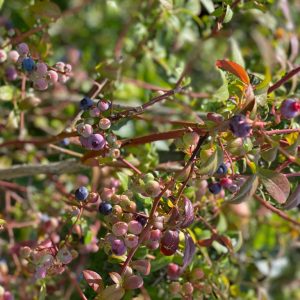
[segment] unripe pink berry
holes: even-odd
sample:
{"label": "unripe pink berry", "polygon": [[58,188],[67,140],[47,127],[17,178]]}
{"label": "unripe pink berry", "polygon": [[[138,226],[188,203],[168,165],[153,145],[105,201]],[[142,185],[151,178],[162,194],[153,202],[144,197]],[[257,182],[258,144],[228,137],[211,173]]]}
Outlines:
{"label": "unripe pink berry", "polygon": [[101,112],[103,112],[109,109],[109,102],[108,102],[104,100],[100,100],[97,104],[97,106]]}
{"label": "unripe pink berry", "polygon": [[16,63],[18,60],[20,55],[19,54],[16,50],[11,50],[10,52],[9,50],[8,56],[8,60],[14,63]]}
{"label": "unripe pink berry", "polygon": [[203,279],[205,275],[202,269],[198,268],[195,268],[191,273],[191,277],[193,281],[197,281]]}
{"label": "unripe pink berry", "polygon": [[65,64],[64,62],[57,62],[55,65],[55,67],[58,71],[63,72],[64,72]]}
{"label": "unripe pink berry", "polygon": [[65,64],[64,69],[64,70],[66,73],[70,73],[72,70],[72,65],[68,64]]}
{"label": "unripe pink berry", "polygon": [[155,250],[158,249],[160,245],[159,241],[154,241],[149,240],[146,242],[146,246],[151,250]]}
{"label": "unripe pink berry", "polygon": [[[111,197],[114,196],[114,192],[113,190],[108,188],[104,188],[101,193],[100,195],[101,199],[101,200],[106,201],[108,201],[113,198]],[[117,204],[118,202],[117,203],[113,202],[113,203]]]}
{"label": "unripe pink berry", "polygon": [[30,255],[32,251],[30,247],[26,246],[22,247],[20,250],[20,254],[21,258],[28,258]]}
{"label": "unripe pink berry", "polygon": [[176,294],[180,293],[181,289],[181,284],[178,282],[171,282],[169,286],[169,291],[170,289],[171,294]]}
{"label": "unripe pink berry", "polygon": [[91,192],[89,195],[88,200],[89,203],[95,203],[97,202],[99,198],[99,194],[95,192]]}
{"label": "unripe pink berry", "polygon": [[38,90],[46,90],[48,88],[48,84],[47,80],[43,78],[40,78],[34,81],[34,88]]}
{"label": "unripe pink berry", "polygon": [[14,300],[14,296],[10,293],[12,292],[6,291],[5,291],[3,296],[3,300]]}
{"label": "unripe pink berry", "polygon": [[112,226],[112,231],[115,236],[122,236],[126,234],[129,228],[129,225],[126,224],[128,223],[122,222],[121,221],[116,223]]}
{"label": "unripe pink berry", "polygon": [[26,43],[22,43],[18,45],[16,50],[17,50],[18,53],[22,56],[27,55],[29,52],[29,48],[27,44]]}
{"label": "unripe pink berry", "polygon": [[7,55],[5,51],[1,49],[0,50],[0,63],[2,63],[6,61],[7,57]]}
{"label": "unripe pink berry", "polygon": [[130,232],[137,235],[140,234],[143,228],[143,227],[138,221],[134,220],[133,220],[129,222],[128,227],[129,232]]}
{"label": "unripe pink berry", "polygon": [[133,234],[128,234],[124,239],[125,245],[129,248],[133,248],[137,246],[139,238],[135,235]]}
{"label": "unripe pink berry", "polygon": [[119,217],[122,216],[123,212],[122,208],[120,208],[122,207],[118,205],[114,205],[113,208],[113,214]]}
{"label": "unripe pink berry", "polygon": [[53,70],[49,70],[47,73],[47,79],[52,83],[56,83],[58,80],[58,74],[57,72]]}
{"label": "unripe pink berry", "polygon": [[158,229],[154,229],[150,231],[150,236],[149,238],[153,241],[159,241],[161,238],[162,234],[161,230]]}
{"label": "unripe pink berry", "polygon": [[105,130],[109,129],[111,125],[111,121],[107,118],[104,118],[100,119],[99,123],[99,127],[104,130]]}
{"label": "unripe pink berry", "polygon": [[193,294],[194,288],[192,284],[193,283],[187,282],[185,282],[182,286],[182,290],[184,294],[191,295]]}
{"label": "unripe pink berry", "polygon": [[62,74],[58,74],[58,81],[61,83],[65,83],[69,80],[69,76]]}
{"label": "unripe pink berry", "polygon": [[115,158],[113,159],[119,158],[121,153],[119,149],[112,148],[111,150],[110,148],[109,155],[110,157]]}
{"label": "unripe pink berry", "polygon": [[169,263],[171,264],[168,264],[167,270],[167,274],[170,279],[173,280],[178,278],[180,274],[180,268],[177,264],[173,263]]}
{"label": "unripe pink berry", "polygon": [[78,133],[85,138],[88,138],[93,132],[93,127],[89,124],[79,123],[81,124],[78,124],[76,128]]}

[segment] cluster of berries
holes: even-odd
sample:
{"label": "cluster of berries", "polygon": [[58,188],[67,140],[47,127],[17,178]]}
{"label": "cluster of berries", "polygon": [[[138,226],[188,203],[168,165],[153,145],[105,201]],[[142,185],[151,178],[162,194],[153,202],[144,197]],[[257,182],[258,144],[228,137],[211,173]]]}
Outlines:
{"label": "cluster of berries", "polygon": [[44,278],[48,275],[62,274],[65,270],[65,266],[69,264],[74,259],[78,256],[77,251],[73,250],[69,250],[65,245],[58,249],[53,244],[51,240],[46,240],[40,244],[33,250],[27,246],[20,248],[20,257],[27,261],[27,268],[29,272],[33,273],[36,280]]}
{"label": "cluster of berries", "polygon": [[[109,150],[106,155],[113,158],[118,158],[120,155],[120,144],[115,135],[109,130],[111,126],[111,122],[108,116],[108,111],[110,107],[110,102],[104,99],[100,100],[95,104],[93,100],[88,97],[84,97],[80,102],[80,109],[85,112],[88,116],[84,122],[80,122],[76,127],[77,131],[80,136],[80,141],[83,147],[87,149],[96,151],[104,149],[108,144]],[[98,133],[94,133],[95,129],[97,129]]]}
{"label": "cluster of berries", "polygon": [[7,81],[13,81],[19,78],[18,69],[28,74],[29,79],[33,82],[33,87],[37,90],[43,91],[48,88],[49,84],[53,84],[57,82],[64,83],[70,78],[70,74],[72,70],[72,65],[61,62],[56,63],[54,67],[50,67],[45,63],[40,61],[36,61],[31,57],[29,47],[26,43],[22,43],[17,46],[15,50],[6,51],[2,49],[0,51],[0,62],[1,64],[5,63],[5,70],[4,74]]}

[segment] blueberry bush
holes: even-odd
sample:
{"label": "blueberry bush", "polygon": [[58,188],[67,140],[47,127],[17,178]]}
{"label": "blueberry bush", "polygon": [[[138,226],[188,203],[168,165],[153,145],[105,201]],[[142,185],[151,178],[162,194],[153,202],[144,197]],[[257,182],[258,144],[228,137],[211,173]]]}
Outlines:
{"label": "blueberry bush", "polygon": [[300,3],[296,0],[104,0],[100,1],[82,0],[1,0],[0,21],[0,300],[81,299],[115,300],[124,299],[261,299],[300,299],[300,262],[300,155],[300,102],[299,63]]}

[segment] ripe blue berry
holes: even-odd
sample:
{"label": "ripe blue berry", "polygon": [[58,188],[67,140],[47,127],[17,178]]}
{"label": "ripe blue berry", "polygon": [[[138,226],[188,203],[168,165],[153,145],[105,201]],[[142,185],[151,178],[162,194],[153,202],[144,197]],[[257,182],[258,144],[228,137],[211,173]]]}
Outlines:
{"label": "ripe blue berry", "polygon": [[87,110],[93,106],[93,100],[88,97],[84,97],[80,102],[80,109],[83,110]]}
{"label": "ripe blue berry", "polygon": [[112,211],[112,205],[110,203],[106,202],[102,202],[99,207],[99,212],[104,215],[109,215]]}
{"label": "ripe blue berry", "polygon": [[297,101],[293,99],[286,99],[281,105],[280,110],[282,117],[287,119],[291,119],[298,116],[300,113],[300,102]]}
{"label": "ripe blue berry", "polygon": [[22,67],[24,71],[31,72],[33,71],[35,67],[35,63],[33,59],[29,57],[25,58],[24,58],[22,62]]}
{"label": "ripe blue berry", "polygon": [[86,187],[82,186],[83,187],[79,187],[75,192],[75,198],[80,201],[83,201],[87,199],[89,194],[89,193]]}
{"label": "ripe blue berry", "polygon": [[111,246],[112,253],[118,256],[121,256],[125,254],[127,250],[127,249],[123,241],[123,240],[120,239],[116,239],[112,241]]}
{"label": "ripe blue berry", "polygon": [[210,192],[214,194],[218,194],[221,190],[222,188],[220,183],[212,183],[210,184],[209,184],[208,188]]}
{"label": "ripe blue berry", "polygon": [[218,168],[216,172],[217,174],[221,175],[226,174],[228,170],[227,166],[223,163],[218,167]]}
{"label": "ripe blue berry", "polygon": [[243,115],[235,115],[230,119],[229,124],[230,129],[236,137],[245,137],[249,135],[251,128],[251,126],[247,121],[246,117]]}

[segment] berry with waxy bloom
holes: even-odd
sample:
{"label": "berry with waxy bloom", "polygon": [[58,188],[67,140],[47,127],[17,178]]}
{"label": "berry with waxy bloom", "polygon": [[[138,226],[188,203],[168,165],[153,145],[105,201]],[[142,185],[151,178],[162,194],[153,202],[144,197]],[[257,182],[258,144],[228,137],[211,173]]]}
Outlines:
{"label": "berry with waxy bloom", "polygon": [[35,71],[36,72],[38,76],[45,76],[48,70],[48,66],[44,63],[42,62],[38,62],[37,64],[36,62]]}
{"label": "berry with waxy bloom", "polygon": [[141,232],[143,228],[143,227],[138,221],[134,220],[133,220],[128,223],[128,231],[134,234],[139,235]]}
{"label": "berry with waxy bloom", "polygon": [[78,124],[76,128],[78,133],[82,136],[86,138],[88,138],[92,133],[93,135],[93,127],[89,124],[79,123],[81,124]]}
{"label": "berry with waxy bloom", "polygon": [[102,135],[100,134],[93,134],[88,137],[88,148],[92,150],[100,150],[104,147],[106,142]]}
{"label": "berry with waxy bloom", "polygon": [[145,186],[145,192],[148,196],[155,197],[159,195],[161,191],[161,188],[159,182],[153,180],[148,182],[147,182]]}
{"label": "berry with waxy bloom", "polygon": [[27,44],[26,43],[22,43],[18,45],[16,49],[18,53],[22,56],[27,55],[29,52],[29,48]]}
{"label": "berry with waxy bloom", "polygon": [[157,229],[152,229],[150,232],[150,240],[155,241],[159,241],[161,238],[162,234],[161,230]]}
{"label": "berry with waxy bloom", "polygon": [[103,112],[109,109],[110,105],[110,104],[109,102],[104,100],[100,100],[97,104],[97,106],[101,112]]}
{"label": "berry with waxy bloom", "polygon": [[109,129],[111,125],[111,121],[107,118],[104,118],[100,119],[99,123],[99,127],[104,130],[105,130]]}
{"label": "berry with waxy bloom", "polygon": [[79,201],[84,201],[88,198],[89,194],[88,189],[86,187],[82,186],[78,188],[75,192],[75,198]]}
{"label": "berry with waxy bloom", "polygon": [[9,81],[13,81],[17,79],[18,78],[18,74],[16,68],[13,66],[8,66],[5,70],[5,78]]}
{"label": "berry with waxy bloom", "polygon": [[63,72],[64,72],[65,64],[64,62],[57,62],[55,65],[55,67],[58,71]]}
{"label": "berry with waxy bloom", "polygon": [[127,234],[129,235],[126,235],[124,239],[125,245],[129,248],[133,248],[137,246],[138,244],[139,239],[136,235],[132,234]]}
{"label": "berry with waxy bloom", "polygon": [[246,117],[243,115],[234,115],[229,121],[229,127],[233,134],[238,137],[244,137],[248,136],[251,130],[251,126],[247,121]]}
{"label": "berry with waxy bloom", "polygon": [[112,253],[118,256],[121,256],[125,254],[127,250],[127,249],[123,241],[124,240],[118,239],[116,239],[112,241],[111,245],[111,249]]}
{"label": "berry with waxy bloom", "polygon": [[48,81],[44,78],[39,78],[35,80],[34,81],[34,88],[38,90],[41,90],[42,91],[47,89],[48,87]]}
{"label": "berry with waxy bloom", "polygon": [[111,214],[112,210],[112,205],[110,203],[106,202],[101,202],[101,203],[99,207],[99,212],[104,215],[108,215]]}
{"label": "berry with waxy bloom", "polygon": [[210,183],[208,187],[209,191],[213,194],[217,194],[220,193],[220,192],[222,188],[221,184],[219,183],[211,183],[211,185]]}
{"label": "berry with waxy bloom", "polygon": [[115,223],[112,227],[112,231],[115,236],[122,236],[126,234],[128,230],[128,226],[129,227],[127,223],[119,221],[120,222]]}
{"label": "berry with waxy bloom", "polygon": [[300,101],[298,101],[294,99],[286,99],[281,105],[280,110],[282,117],[287,119],[291,119],[297,117],[299,114],[300,116]]}

